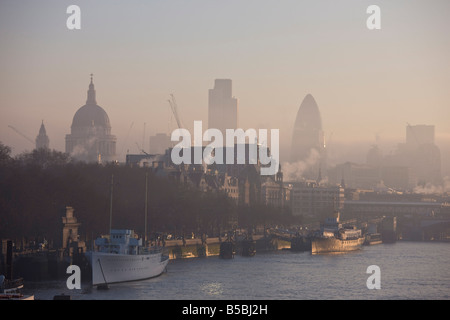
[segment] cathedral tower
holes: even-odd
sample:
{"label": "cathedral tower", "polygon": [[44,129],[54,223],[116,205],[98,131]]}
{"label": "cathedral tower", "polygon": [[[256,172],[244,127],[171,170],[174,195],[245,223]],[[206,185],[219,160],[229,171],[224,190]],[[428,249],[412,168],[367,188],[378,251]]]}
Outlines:
{"label": "cathedral tower", "polygon": [[36,138],[36,149],[49,149],[49,139],[46,133],[46,130],[43,121],[42,121],[39,133]]}
{"label": "cathedral tower", "polygon": [[66,153],[69,153],[74,158],[81,161],[90,162],[113,161],[116,153],[116,137],[111,134],[111,127],[109,117],[103,108],[97,105],[96,98],[96,92],[94,87],[92,73],[91,80],[87,94],[87,99],[86,104],[79,109],[74,115],[70,134],[66,135]]}

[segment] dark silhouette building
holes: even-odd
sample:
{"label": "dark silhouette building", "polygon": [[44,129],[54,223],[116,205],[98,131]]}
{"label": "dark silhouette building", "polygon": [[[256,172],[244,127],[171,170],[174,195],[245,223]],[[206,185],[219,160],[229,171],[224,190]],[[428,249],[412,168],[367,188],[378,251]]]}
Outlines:
{"label": "dark silhouette building", "polygon": [[39,133],[36,138],[36,149],[49,149],[49,139],[46,133],[46,130],[43,121],[42,121]]}

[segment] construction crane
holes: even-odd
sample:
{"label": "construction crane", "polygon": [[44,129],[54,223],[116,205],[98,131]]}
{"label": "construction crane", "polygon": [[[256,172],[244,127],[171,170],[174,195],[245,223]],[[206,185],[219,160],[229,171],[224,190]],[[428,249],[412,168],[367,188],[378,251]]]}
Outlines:
{"label": "construction crane", "polygon": [[10,128],[20,135],[28,141],[33,145],[35,145],[35,142],[30,138],[24,134],[14,127],[10,125],[7,126]]}
{"label": "construction crane", "polygon": [[146,155],[150,155],[142,148],[141,147],[137,142],[135,142],[137,147],[140,152]]}
{"label": "construction crane", "polygon": [[183,125],[179,117],[178,113],[178,109],[177,104],[175,98],[173,94],[170,94],[171,98],[168,101],[170,105],[175,118],[179,129],[183,128]]}

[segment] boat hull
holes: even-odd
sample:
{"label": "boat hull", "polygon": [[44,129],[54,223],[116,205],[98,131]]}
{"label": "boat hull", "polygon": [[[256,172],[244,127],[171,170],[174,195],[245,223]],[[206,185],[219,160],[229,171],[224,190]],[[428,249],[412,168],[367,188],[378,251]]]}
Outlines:
{"label": "boat hull", "polygon": [[0,293],[0,301],[5,300],[35,300],[35,299],[34,295],[25,295],[18,293],[13,293],[9,294],[5,293]]}
{"label": "boat hull", "polygon": [[336,238],[329,237],[331,238],[316,238],[311,241],[311,254],[330,253],[336,253],[354,251],[360,249],[364,241],[364,238],[353,239],[349,240],[343,240]]}
{"label": "boat hull", "polygon": [[91,252],[90,257],[92,269],[92,284],[95,285],[116,283],[140,280],[156,277],[163,273],[167,265],[169,260],[167,256],[163,256],[162,252],[138,255],[131,255],[97,252]]}

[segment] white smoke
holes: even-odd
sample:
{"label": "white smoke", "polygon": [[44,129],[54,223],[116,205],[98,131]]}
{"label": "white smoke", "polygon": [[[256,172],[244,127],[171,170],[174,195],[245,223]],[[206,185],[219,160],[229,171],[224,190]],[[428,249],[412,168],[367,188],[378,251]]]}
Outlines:
{"label": "white smoke", "polygon": [[144,167],[153,166],[154,162],[164,162],[164,156],[162,155],[151,155],[140,160],[139,163],[139,167]]}
{"label": "white smoke", "polygon": [[292,162],[294,163],[288,162],[284,162],[282,165],[282,170],[286,181],[302,181],[304,172],[316,165],[320,159],[320,155],[318,151],[314,148],[310,150],[308,158],[302,161]]}
{"label": "white smoke", "polygon": [[77,144],[73,149],[70,155],[75,158],[79,157],[83,157],[87,155],[87,151],[86,149],[83,145]]}
{"label": "white smoke", "polygon": [[92,136],[82,144],[76,144],[71,153],[71,156],[76,158],[80,158],[88,156],[89,152],[90,149],[94,146],[97,141],[97,137],[93,136]]}
{"label": "white smoke", "polygon": [[450,193],[450,177],[448,176],[447,176],[443,178],[443,182],[442,185],[437,186],[430,183],[428,183],[424,186],[417,186],[413,189],[415,193],[428,194],[437,194]]}

